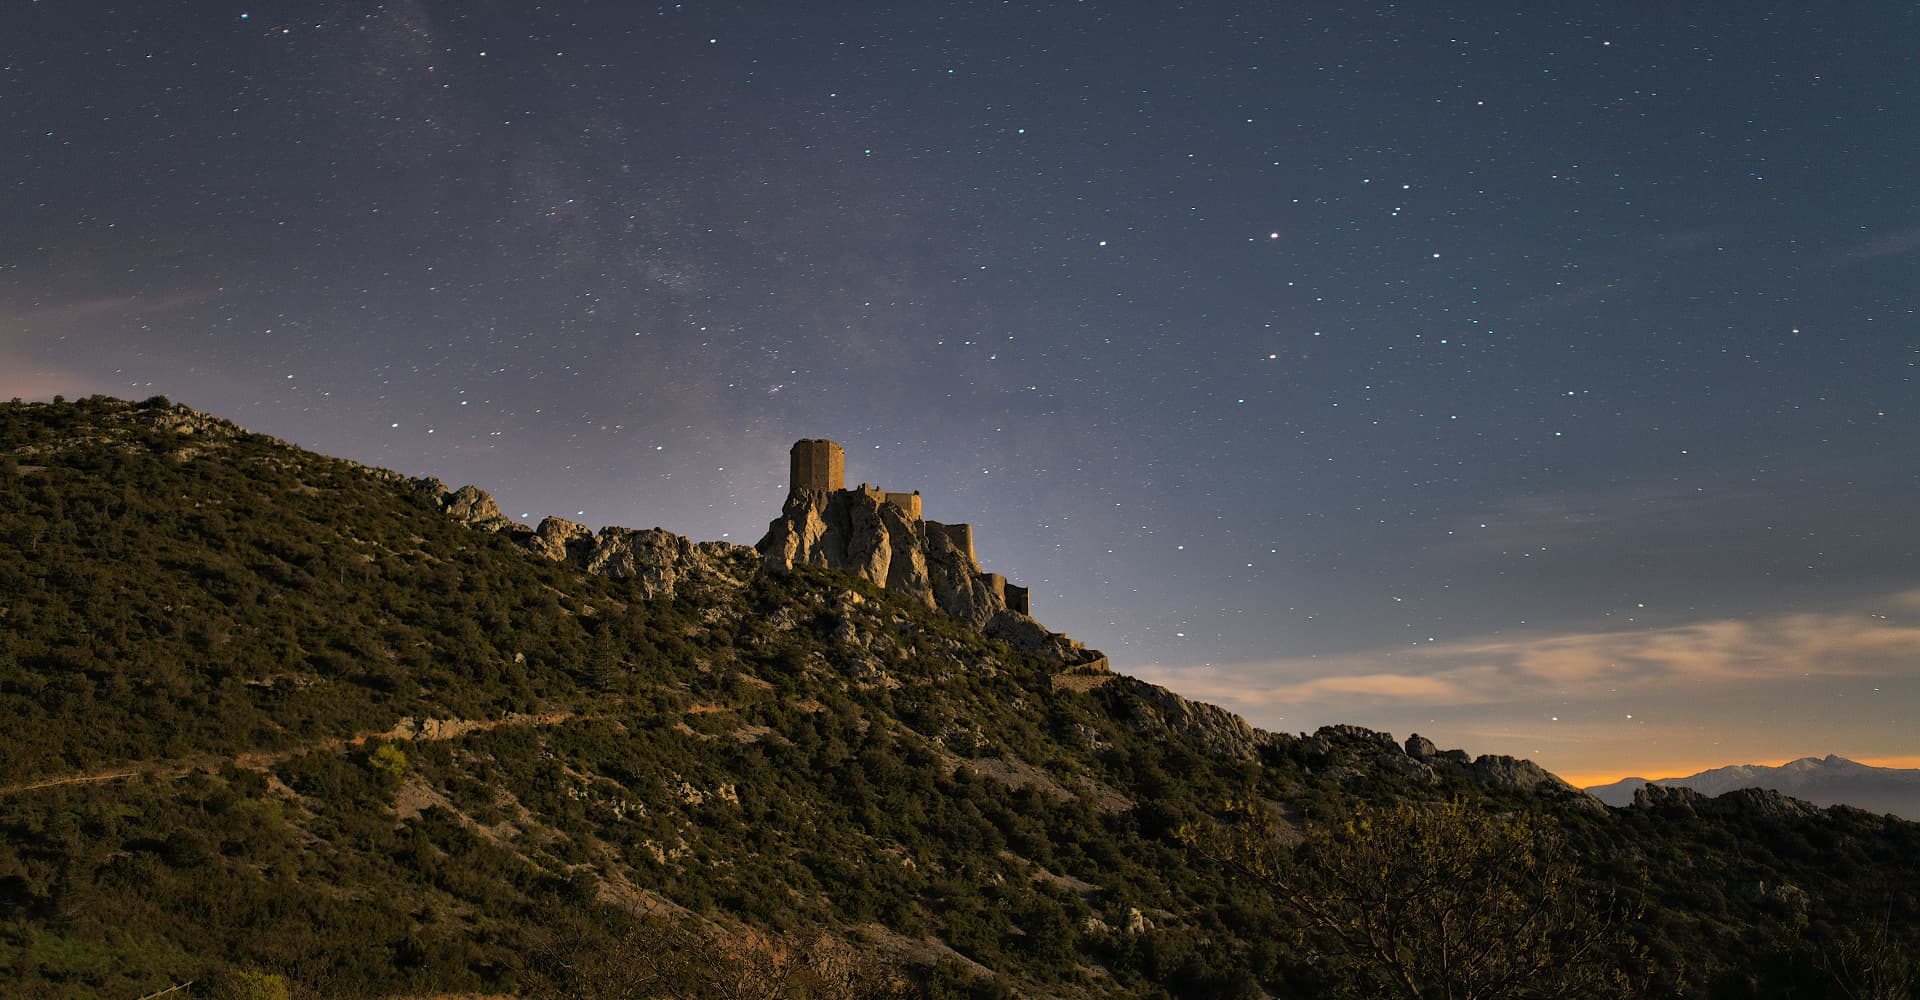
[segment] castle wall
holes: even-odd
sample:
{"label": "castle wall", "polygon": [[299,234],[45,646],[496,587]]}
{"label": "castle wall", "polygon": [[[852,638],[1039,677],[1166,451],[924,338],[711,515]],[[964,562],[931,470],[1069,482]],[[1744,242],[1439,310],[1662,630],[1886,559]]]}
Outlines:
{"label": "castle wall", "polygon": [[844,477],[845,457],[842,445],[827,439],[802,439],[794,444],[790,454],[790,493],[805,490],[822,490],[837,491],[845,488]]}
{"label": "castle wall", "polygon": [[929,533],[938,533],[966,555],[969,560],[978,563],[974,550],[972,528],[970,524],[945,524],[929,521],[926,523]]}
{"label": "castle wall", "polygon": [[996,573],[986,573],[980,576],[990,593],[1004,602],[1007,585],[1007,580],[1004,575]]}
{"label": "castle wall", "polygon": [[1008,583],[1004,586],[1004,592],[1006,607],[1012,611],[1031,616],[1030,603],[1030,588]]}
{"label": "castle wall", "polygon": [[897,492],[887,492],[884,497],[885,501],[900,509],[910,520],[919,520],[923,518],[922,507],[922,498],[918,490],[911,493]]}

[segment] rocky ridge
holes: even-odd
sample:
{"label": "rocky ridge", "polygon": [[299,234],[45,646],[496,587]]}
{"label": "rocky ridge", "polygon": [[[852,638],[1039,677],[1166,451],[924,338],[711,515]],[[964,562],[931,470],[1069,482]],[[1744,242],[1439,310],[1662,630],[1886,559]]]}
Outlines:
{"label": "rocky ridge", "polygon": [[1648,784],[1634,792],[1631,808],[1637,810],[1680,811],[1702,816],[1726,816],[1775,820],[1803,819],[1819,815],[1826,811],[1821,807],[1768,789],[1750,788],[1735,789],[1712,797],[1684,786],[1667,786]]}
{"label": "rocky ridge", "polygon": [[[941,523],[911,519],[893,505],[862,491],[796,490],[757,547],[691,540],[660,528],[638,530],[609,525],[596,533],[582,524],[550,515],[533,530],[506,519],[488,493],[470,485],[452,491],[436,479],[410,481],[422,498],[454,520],[478,530],[502,532],[533,555],[571,563],[593,573],[637,581],[646,599],[671,597],[680,592],[715,593],[743,588],[755,572],[791,572],[796,565],[840,569],[937,609],[1015,650],[1060,665],[1082,688],[1117,683],[1126,696],[1136,727],[1197,740],[1221,757],[1256,761],[1264,752],[1295,756],[1347,783],[1362,782],[1374,768],[1430,785],[1448,773],[1490,786],[1566,799],[1584,808],[1605,809],[1601,802],[1528,760],[1493,754],[1475,757],[1463,750],[1442,750],[1416,733],[1400,744],[1389,734],[1353,725],[1324,726],[1307,736],[1262,731],[1223,707],[1187,699],[1164,687],[1110,672],[1105,656],[1013,609],[989,585],[973,554],[956,543]],[[877,631],[851,614],[858,597],[850,592],[837,599],[844,627],[834,636],[845,652],[841,666],[863,683],[891,686]]]}
{"label": "rocky ridge", "polygon": [[533,555],[573,564],[591,573],[636,581],[643,599],[670,598],[682,592],[715,593],[743,588],[755,572],[787,572],[799,564],[841,569],[949,614],[969,627],[1024,653],[1081,673],[1106,673],[1105,656],[1006,606],[1004,596],[990,588],[976,561],[933,522],[909,523],[896,508],[857,492],[790,498],[785,511],[758,549],[721,542],[696,542],[662,528],[642,529],[607,526],[595,533],[585,525],[550,515],[531,530],[504,516],[489,493],[471,485],[451,489],[438,479],[426,477],[408,481],[421,499],[454,520],[473,529],[502,533]]}
{"label": "rocky ridge", "polygon": [[530,553],[551,560],[569,562],[590,573],[635,581],[644,600],[668,598],[687,591],[698,593],[742,588],[757,568],[757,557],[752,549],[722,542],[697,542],[661,528],[637,529],[606,525],[597,534],[580,523],[550,515],[532,530],[505,517],[490,494],[471,485],[450,489],[438,479],[427,477],[409,481],[421,498],[457,522],[477,530],[499,532]]}

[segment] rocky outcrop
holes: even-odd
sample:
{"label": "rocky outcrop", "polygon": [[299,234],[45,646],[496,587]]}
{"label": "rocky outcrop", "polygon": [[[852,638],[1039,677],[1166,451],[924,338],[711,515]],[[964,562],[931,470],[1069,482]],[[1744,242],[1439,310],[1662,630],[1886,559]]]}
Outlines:
{"label": "rocky outcrop", "polygon": [[589,562],[595,541],[592,531],[585,525],[562,518],[550,516],[542,520],[534,534],[518,540],[523,546],[536,554],[555,561],[571,561],[584,566]]}
{"label": "rocky outcrop", "polygon": [[1275,740],[1274,735],[1252,727],[1239,716],[1215,705],[1189,700],[1165,688],[1121,675],[1118,682],[1129,697],[1128,704],[1133,708],[1135,724],[1150,730],[1164,730],[1184,737],[1197,739],[1217,755],[1245,760],[1253,760],[1262,746]]}
{"label": "rocky outcrop", "polygon": [[1431,784],[1450,774],[1486,785],[1562,799],[1579,808],[1605,810],[1603,804],[1531,761],[1497,754],[1475,757],[1462,750],[1440,750],[1431,740],[1414,733],[1401,745],[1388,734],[1353,725],[1328,725],[1297,741],[1298,752],[1304,753],[1311,768],[1356,779],[1370,773],[1387,772],[1421,784]]}
{"label": "rocky outcrop", "polygon": [[639,530],[610,526],[602,529],[583,563],[589,572],[634,581],[644,599],[669,597],[691,586],[734,588],[744,586],[755,570],[754,552],[747,548],[720,542],[693,542],[685,537],[658,528]]}
{"label": "rocky outcrop", "polygon": [[472,485],[463,486],[457,490],[450,490],[439,479],[428,477],[411,480],[411,484],[418,493],[439,510],[466,526],[489,531],[499,531],[511,529],[514,524],[503,515],[491,495]]}
{"label": "rocky outcrop", "polygon": [[133,407],[135,411],[145,417],[149,424],[158,429],[184,435],[232,437],[242,433],[242,429],[228,420],[194,410],[184,406],[170,403],[163,397],[153,397]]}
{"label": "rocky outcrop", "polygon": [[415,490],[434,507],[460,523],[479,530],[503,532],[528,551],[548,559],[573,563],[589,572],[634,581],[642,599],[668,598],[691,589],[702,592],[715,587],[731,589],[743,586],[756,569],[757,554],[749,548],[718,542],[696,542],[659,528],[638,530],[608,525],[595,535],[584,525],[560,517],[547,517],[532,531],[505,518],[490,495],[472,485],[449,491],[438,479],[424,478],[410,481]]}
{"label": "rocky outcrop", "polygon": [[1635,791],[1631,808],[1640,810],[1681,811],[1703,816],[1728,816],[1781,821],[1814,817],[1825,811],[1819,806],[1766,789],[1736,789],[1711,798],[1686,786],[1667,786],[1648,784]]}
{"label": "rocky outcrop", "polygon": [[[938,607],[981,628],[992,615],[977,608],[969,581],[980,571],[970,554],[959,553],[951,544],[928,546],[929,522],[909,518],[905,511],[865,491],[795,489],[756,547],[768,569],[785,572],[803,564],[843,570],[930,607]],[[940,562],[938,595],[947,598],[944,606],[937,596],[929,556]],[[947,539],[935,529],[940,543]]]}
{"label": "rocky outcrop", "polygon": [[1466,774],[1483,783],[1533,793],[1545,790],[1588,798],[1583,792],[1529,760],[1502,755],[1481,755],[1465,768]]}
{"label": "rocky outcrop", "polygon": [[[1061,663],[1083,663],[1085,655],[1052,648],[1044,629],[1021,613],[1009,611],[1003,578],[983,572],[973,554],[967,528],[919,518],[878,494],[864,490],[795,489],[756,547],[767,569],[787,573],[797,566],[818,566],[846,571],[931,608],[935,608],[977,630],[1003,638],[1024,651],[1035,652]],[[1000,620],[1010,613],[1018,618]]]}
{"label": "rocky outcrop", "polygon": [[1106,658],[1097,651],[1087,649],[1080,643],[1061,633],[1051,632],[1033,618],[1015,611],[1001,610],[990,619],[983,630],[988,637],[1000,640],[1016,651],[1061,665],[1081,668],[1081,672],[1106,668]]}

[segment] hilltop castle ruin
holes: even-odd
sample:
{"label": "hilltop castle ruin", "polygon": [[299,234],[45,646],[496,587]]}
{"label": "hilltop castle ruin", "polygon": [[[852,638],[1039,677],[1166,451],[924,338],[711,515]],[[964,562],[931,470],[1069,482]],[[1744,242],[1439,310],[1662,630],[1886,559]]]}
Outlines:
{"label": "hilltop castle ruin", "polygon": [[[796,562],[848,568],[878,584],[919,596],[925,590],[925,602],[969,619],[1004,609],[1030,616],[1030,589],[1009,583],[1004,575],[982,571],[977,563],[971,524],[945,524],[924,519],[921,492],[892,492],[864,483],[849,491],[845,485],[845,448],[827,439],[801,439],[790,450],[790,491],[782,519],[774,521],[759,547],[768,558],[790,566]],[[941,600],[943,591],[956,596],[963,576],[967,591],[983,588],[982,600]],[[818,533],[793,519],[797,508],[816,513]],[[896,519],[903,531],[883,530],[877,544],[869,531]],[[846,517],[845,537],[833,539],[840,517],[828,517],[829,511]],[[895,572],[894,553],[906,556],[905,573]],[[966,606],[964,612],[955,610],[954,604]]]}

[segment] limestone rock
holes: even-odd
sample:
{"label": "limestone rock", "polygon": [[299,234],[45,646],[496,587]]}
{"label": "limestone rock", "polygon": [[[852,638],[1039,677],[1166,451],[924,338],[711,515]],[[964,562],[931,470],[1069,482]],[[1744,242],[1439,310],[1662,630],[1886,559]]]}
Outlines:
{"label": "limestone rock", "polygon": [[572,561],[585,565],[594,547],[594,535],[585,525],[555,516],[543,518],[533,535],[520,539],[522,545],[534,553],[555,561]]}
{"label": "limestone rock", "polygon": [[995,593],[969,550],[965,551],[948,536],[945,525],[914,518],[882,496],[862,490],[795,489],[756,547],[767,569],[785,573],[802,564],[844,570],[928,606],[937,608],[977,629],[983,629],[1005,606],[1004,593]]}
{"label": "limestone rock", "polygon": [[1469,775],[1484,783],[1529,792],[1539,792],[1542,788],[1573,794],[1585,794],[1532,761],[1501,755],[1489,755],[1479,756],[1466,770]]}
{"label": "limestone rock", "polygon": [[1437,756],[1439,752],[1435,744],[1431,741],[1417,734],[1411,734],[1405,744],[1404,751],[1410,757],[1421,760]]}
{"label": "limestone rock", "polygon": [[691,583],[732,588],[743,586],[753,570],[752,552],[742,547],[716,542],[694,543],[685,537],[658,528],[639,530],[610,526],[602,529],[584,560],[588,572],[636,581],[643,599],[669,598]]}
{"label": "limestone rock", "polygon": [[1429,764],[1409,756],[1398,754],[1384,754],[1377,759],[1377,763],[1384,769],[1420,784],[1431,784],[1439,780],[1436,770]]}
{"label": "limestone rock", "polygon": [[1062,665],[1076,665],[1100,658],[1099,652],[1088,650],[1063,634],[1051,632],[1035,619],[1017,612],[1002,610],[992,616],[983,630],[988,637],[1000,640],[1016,651],[1034,656]]}
{"label": "limestone rock", "polygon": [[1136,712],[1136,722],[1148,728],[1161,728],[1198,739],[1212,751],[1223,756],[1247,760],[1254,759],[1260,747],[1272,741],[1272,735],[1251,726],[1241,717],[1215,705],[1188,700],[1165,688],[1127,677],[1121,677],[1119,683],[1125,684]]}
{"label": "limestone rock", "polygon": [[1351,724],[1338,724],[1319,727],[1314,734],[1317,738],[1331,742],[1353,741],[1369,745],[1388,752],[1399,752],[1400,748],[1395,742],[1390,734]]}
{"label": "limestone rock", "polygon": [[450,492],[440,480],[429,476],[410,480],[412,487],[439,510],[466,526],[488,531],[503,531],[513,527],[512,522],[504,516],[491,495],[470,484]]}
{"label": "limestone rock", "polygon": [[695,542],[659,528],[637,530],[609,525],[595,535],[584,525],[559,517],[546,517],[532,532],[506,518],[490,495],[472,485],[449,491],[439,479],[424,477],[409,481],[414,490],[438,509],[463,524],[481,530],[506,532],[516,544],[544,558],[574,563],[589,572],[635,581],[641,599],[669,598],[691,586],[698,590],[715,587],[734,589],[744,585],[759,561],[753,550],[721,542]]}
{"label": "limestone rock", "polygon": [[162,397],[154,397],[134,406],[135,412],[144,417],[149,425],[158,429],[184,435],[233,437],[242,430],[230,421],[177,404],[170,404]]}

